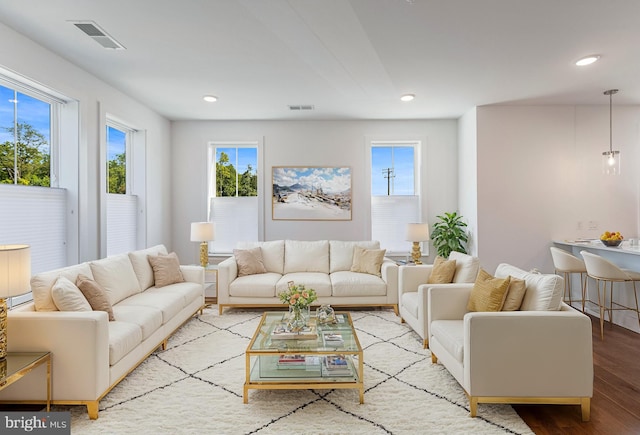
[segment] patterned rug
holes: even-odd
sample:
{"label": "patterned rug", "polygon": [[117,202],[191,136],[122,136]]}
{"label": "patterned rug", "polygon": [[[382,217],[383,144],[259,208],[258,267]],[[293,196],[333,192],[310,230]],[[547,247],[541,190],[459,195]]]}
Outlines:
{"label": "patterned rug", "polygon": [[54,410],[71,410],[73,434],[79,434],[363,434],[532,434],[531,430],[508,405],[479,405],[477,418],[469,418],[468,401],[461,387],[442,365],[431,364],[429,351],[422,348],[420,338],[390,310],[351,312],[364,353],[365,375],[365,404],[359,404],[357,390],[249,390],[249,404],[243,404],[242,395],[245,376],[245,350],[257,326],[261,312],[248,310],[228,310],[220,317],[216,306],[205,309],[204,314],[193,318],[172,336],[167,351],[156,351],[107,395],[100,403],[99,419],[90,421],[84,408],[56,406]]}

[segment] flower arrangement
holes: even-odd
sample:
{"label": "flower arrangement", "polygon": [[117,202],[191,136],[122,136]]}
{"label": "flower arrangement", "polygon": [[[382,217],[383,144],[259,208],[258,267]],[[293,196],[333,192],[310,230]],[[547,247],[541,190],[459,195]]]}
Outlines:
{"label": "flower arrangement", "polygon": [[317,300],[317,295],[314,289],[308,289],[302,284],[297,286],[290,281],[288,290],[280,292],[278,295],[283,304],[288,304],[293,308],[305,308],[311,305],[310,304]]}

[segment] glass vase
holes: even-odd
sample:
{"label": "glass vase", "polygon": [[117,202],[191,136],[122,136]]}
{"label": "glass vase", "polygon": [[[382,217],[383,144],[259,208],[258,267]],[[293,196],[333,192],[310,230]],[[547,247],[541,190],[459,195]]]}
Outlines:
{"label": "glass vase", "polygon": [[308,306],[302,307],[295,306],[289,305],[289,318],[287,326],[293,332],[297,332],[308,326],[309,319],[310,315],[310,310]]}

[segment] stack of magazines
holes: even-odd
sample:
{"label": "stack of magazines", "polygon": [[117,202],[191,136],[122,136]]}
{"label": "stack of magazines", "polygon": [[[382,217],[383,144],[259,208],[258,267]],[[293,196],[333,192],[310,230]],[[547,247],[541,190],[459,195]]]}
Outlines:
{"label": "stack of magazines", "polygon": [[344,355],[329,355],[323,358],[322,371],[322,375],[327,377],[346,376],[351,376],[353,372],[348,360]]}
{"label": "stack of magazines", "polygon": [[283,354],[279,356],[277,364],[278,369],[305,369],[311,366],[316,366],[316,370],[320,362],[319,357],[315,356],[295,354]]}

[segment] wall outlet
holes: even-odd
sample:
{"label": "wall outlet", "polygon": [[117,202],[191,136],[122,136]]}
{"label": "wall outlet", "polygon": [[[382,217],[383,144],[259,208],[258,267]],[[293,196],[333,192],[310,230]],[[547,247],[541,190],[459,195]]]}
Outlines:
{"label": "wall outlet", "polygon": [[588,229],[591,230],[598,230],[598,222],[596,221],[589,221],[588,224]]}

